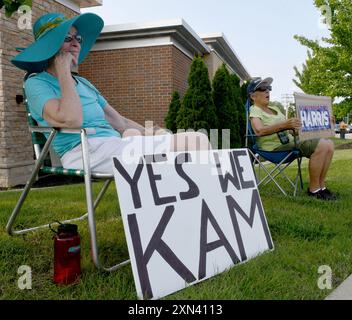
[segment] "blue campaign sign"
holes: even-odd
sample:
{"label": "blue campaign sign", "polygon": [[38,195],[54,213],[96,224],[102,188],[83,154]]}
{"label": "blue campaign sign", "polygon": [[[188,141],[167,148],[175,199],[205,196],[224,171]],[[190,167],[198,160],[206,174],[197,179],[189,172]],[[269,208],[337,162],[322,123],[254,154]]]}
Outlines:
{"label": "blue campaign sign", "polygon": [[323,96],[309,95],[302,93],[294,93],[296,112],[297,117],[301,120],[301,128],[298,133],[300,141],[311,139],[322,138],[328,138],[334,136],[334,128],[332,108],[332,98]]}
{"label": "blue campaign sign", "polygon": [[331,129],[331,124],[330,120],[331,116],[328,106],[299,106],[300,118],[302,122],[302,132],[309,132],[319,130],[327,130]]}

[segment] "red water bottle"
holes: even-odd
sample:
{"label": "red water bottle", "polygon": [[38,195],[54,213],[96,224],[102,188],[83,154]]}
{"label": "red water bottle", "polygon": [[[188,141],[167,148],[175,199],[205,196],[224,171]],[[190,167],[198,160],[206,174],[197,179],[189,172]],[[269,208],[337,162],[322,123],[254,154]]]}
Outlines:
{"label": "red water bottle", "polygon": [[59,284],[70,284],[76,282],[80,277],[81,272],[80,259],[80,237],[78,233],[78,229],[77,225],[71,224],[60,224],[56,233],[54,237],[54,283]]}

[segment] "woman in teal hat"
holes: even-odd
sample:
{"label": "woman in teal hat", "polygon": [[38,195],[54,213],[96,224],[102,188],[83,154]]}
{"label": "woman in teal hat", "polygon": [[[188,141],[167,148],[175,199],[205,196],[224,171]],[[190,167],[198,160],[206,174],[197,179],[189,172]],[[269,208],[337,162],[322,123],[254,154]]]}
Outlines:
{"label": "woman in teal hat", "polygon": [[[141,153],[151,153],[181,150],[209,149],[210,145],[207,136],[197,133],[184,133],[172,135],[161,129],[156,136],[152,135],[147,136],[147,130],[137,123],[120,115],[88,80],[82,77],[73,75],[72,70],[82,62],[94,44],[104,25],[103,20],[97,15],[90,13],[83,14],[70,19],[59,13],[50,13],[42,16],[36,21],[33,27],[35,42],[15,57],[11,63],[31,74],[25,82],[25,91],[29,108],[32,116],[40,126],[48,126],[68,128],[95,128],[97,133],[88,135],[91,169],[95,171],[112,173],[112,166],[111,155],[127,155]],[[53,143],[54,149],[61,158],[62,163],[65,168],[82,169],[81,144],[79,135],[58,133]]]}

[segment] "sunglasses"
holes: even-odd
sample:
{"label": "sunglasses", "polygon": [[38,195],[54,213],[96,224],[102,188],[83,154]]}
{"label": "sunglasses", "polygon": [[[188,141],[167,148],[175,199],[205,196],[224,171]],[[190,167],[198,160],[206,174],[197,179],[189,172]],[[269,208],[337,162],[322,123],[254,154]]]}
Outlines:
{"label": "sunglasses", "polygon": [[73,41],[74,38],[79,44],[80,42],[80,45],[83,41],[83,37],[80,35],[67,35],[64,40],[64,42],[68,43]]}
{"label": "sunglasses", "polygon": [[262,86],[264,87],[259,87],[254,91],[257,91],[264,92],[268,90],[269,91],[273,90],[272,89],[272,87],[270,86]]}

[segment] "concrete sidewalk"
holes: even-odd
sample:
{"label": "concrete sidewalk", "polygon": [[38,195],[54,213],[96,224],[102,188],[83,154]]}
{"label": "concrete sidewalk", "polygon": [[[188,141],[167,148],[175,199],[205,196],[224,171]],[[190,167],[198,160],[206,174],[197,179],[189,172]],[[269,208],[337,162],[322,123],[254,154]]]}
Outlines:
{"label": "concrete sidewalk", "polygon": [[[349,134],[345,134],[345,139],[348,140],[352,139],[352,133],[347,133]],[[340,134],[335,134],[336,139],[337,138],[340,138]]]}
{"label": "concrete sidewalk", "polygon": [[352,300],[352,275],[350,275],[342,284],[333,291],[330,295],[325,298],[325,300]]}

